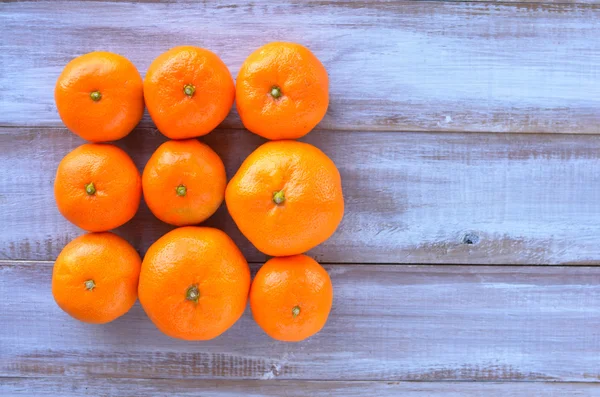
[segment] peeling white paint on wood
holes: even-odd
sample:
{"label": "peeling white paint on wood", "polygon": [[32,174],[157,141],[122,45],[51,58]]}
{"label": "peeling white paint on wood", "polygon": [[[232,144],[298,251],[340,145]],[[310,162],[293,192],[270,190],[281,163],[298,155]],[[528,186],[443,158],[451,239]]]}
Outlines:
{"label": "peeling white paint on wood", "polygon": [[475,381],[572,381],[595,382],[600,378],[600,267],[505,267],[328,265],[334,287],[334,303],[328,323],[320,333],[301,343],[276,342],[265,335],[252,320],[249,311],[223,336],[207,342],[190,342],[171,339],[156,329],[137,303],[129,313],[112,323],[100,326],[80,323],[61,311],[52,300],[50,285],[52,262],[2,262],[0,270],[0,377],[66,377],[77,376],[188,379],[252,379],[433,381],[452,380]]}
{"label": "peeling white paint on wood", "polygon": [[[53,100],[53,87],[62,68],[72,58],[93,50],[113,51],[129,57],[143,74],[152,60],[162,52],[175,45],[192,44],[209,48],[221,56],[235,76],[243,60],[255,49],[268,41],[283,40],[300,42],[310,47],[324,63],[330,75],[331,107],[319,128],[342,130],[539,132],[600,133],[600,6],[580,4],[513,4],[509,3],[384,1],[357,2],[347,1],[303,2],[231,1],[219,4],[190,2],[178,4],[53,1],[26,3],[0,3],[0,125],[61,126]],[[239,129],[241,124],[235,110],[223,125]],[[151,126],[149,118],[145,117],[142,125]]]}
{"label": "peeling white paint on wood", "polygon": [[[334,160],[341,172],[346,205],[346,214],[338,230],[331,239],[310,252],[319,260],[325,262],[400,263],[536,264],[600,264],[600,136],[582,135],[534,135],[356,132],[313,131],[304,140],[318,146]],[[63,156],[83,142],[65,129],[49,128],[0,128],[0,161],[9,171],[0,174],[0,252],[5,259],[54,260],[66,243],[83,232],[63,218],[56,208],[52,188],[56,167]],[[202,139],[222,155],[230,179],[243,159],[264,141],[246,131],[217,130]],[[172,228],[157,220],[143,204],[136,218],[117,230],[143,253],[151,243]],[[139,129],[118,144],[131,154],[140,169],[164,139],[155,129]],[[224,207],[206,223],[221,228],[231,235],[250,261],[261,261],[266,259],[239,233]]]}
{"label": "peeling white paint on wood", "polygon": [[50,396],[73,397],[91,396],[130,397],[171,397],[175,395],[179,397],[197,396],[208,397],[351,397],[399,397],[427,396],[432,397],[521,397],[525,395],[551,397],[589,397],[598,396],[598,385],[590,383],[520,382],[505,383],[491,382],[480,383],[464,382],[417,382],[355,381],[349,382],[327,381],[279,381],[185,380],[151,379],[45,378],[3,378],[0,382],[0,395],[14,397],[37,397]]}
{"label": "peeling white paint on wood", "polygon": [[[366,1],[199,2],[146,0],[138,2],[53,1],[0,3],[0,234],[0,395],[5,396],[167,396],[380,396],[600,396],[600,267],[381,266],[376,263],[501,264],[599,264],[600,252],[600,134],[600,114],[600,0],[518,0],[471,2]],[[331,318],[322,332],[304,342],[289,345],[271,340],[253,323],[249,311],[223,336],[210,342],[192,343],[170,339],[157,331],[137,304],[124,318],[98,327],[77,322],[58,309],[50,293],[51,263],[25,260],[53,260],[68,241],[83,232],[64,220],[55,208],[52,190],[55,169],[62,156],[83,142],[62,127],[53,102],[53,84],[64,65],[75,56],[94,50],[111,50],[129,57],[143,74],[154,57],[174,45],[189,44],[207,47],[220,55],[234,74],[250,51],[271,40],[298,41],[310,47],[329,69],[332,105],[319,128],[304,139],[326,151],[341,169],[347,214],[335,236],[309,254],[322,262],[347,263],[327,266],[336,292]],[[230,178],[245,156],[264,140],[241,129],[234,110],[219,129],[203,139],[224,158]],[[141,252],[171,227],[156,220],[143,205],[136,219],[118,230]],[[146,115],[139,129],[118,144],[130,153],[140,169],[163,139]],[[265,260],[238,232],[223,207],[207,224],[228,231],[252,262]]]}

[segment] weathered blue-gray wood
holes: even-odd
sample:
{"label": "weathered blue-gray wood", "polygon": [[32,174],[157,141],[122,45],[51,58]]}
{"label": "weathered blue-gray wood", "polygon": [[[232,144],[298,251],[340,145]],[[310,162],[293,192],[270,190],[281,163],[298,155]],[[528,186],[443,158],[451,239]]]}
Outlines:
{"label": "weathered blue-gray wood", "polygon": [[75,376],[187,379],[251,379],[432,381],[449,380],[478,381],[569,381],[598,382],[600,374],[600,267],[508,267],[327,265],[334,287],[334,303],[328,323],[320,333],[301,343],[285,343],[272,340],[259,329],[248,312],[221,337],[205,342],[189,342],[172,339],[160,333],[137,305],[123,317],[107,325],[88,325],[70,318],[57,307],[52,298],[50,286],[52,262],[5,262],[0,264],[0,377]]}
{"label": "weathered blue-gray wood", "polygon": [[[600,260],[600,10],[599,0],[407,1],[252,1],[207,2],[146,0],[139,2],[54,1],[0,3],[0,396],[18,396],[282,396],[600,396],[600,268],[573,266],[443,266],[447,264],[599,264]],[[305,138],[331,156],[342,172],[347,213],[336,235],[310,254],[327,265],[334,284],[334,308],[324,331],[300,344],[275,343],[259,330],[248,311],[230,331],[211,342],[191,343],[170,339],[157,331],[139,307],[113,323],[101,327],[79,323],[60,311],[52,299],[50,285],[52,263],[28,260],[53,260],[68,241],[82,232],[59,216],[52,195],[53,176],[60,158],[82,142],[62,127],[53,102],[53,87],[60,70],[72,57],[94,50],[116,51],[130,58],[143,73],[155,56],[172,46],[186,44],[208,47],[224,59],[234,76],[249,52],[272,40],[298,41],[310,47],[329,69],[332,104],[320,127]],[[243,129],[234,109],[221,128],[204,139],[224,158],[230,178],[246,155],[263,141]],[[170,227],[158,221],[143,207],[134,221],[117,230],[142,252]],[[140,128],[118,145],[130,152],[140,169],[163,139],[146,115]],[[252,262],[265,260],[238,232],[223,208],[207,223],[228,231]],[[436,266],[402,266],[398,263],[432,263]]]}
{"label": "weathered blue-gray wood", "polygon": [[532,396],[555,397],[597,397],[600,393],[599,385],[591,383],[523,382],[504,383],[492,382],[395,382],[377,381],[254,381],[210,380],[127,379],[69,378],[2,378],[0,382],[0,395],[7,397],[41,397],[45,396],[78,397],[86,396],[135,397],[193,397],[283,397],[424,397],[513,397]]}
{"label": "weathered blue-gray wood", "polygon": [[[460,133],[418,133],[313,131],[304,140],[318,146],[334,160],[341,172],[346,205],[345,216],[335,236],[310,252],[320,261],[332,263],[441,263],[488,264],[600,264],[600,136],[582,135],[535,135]],[[67,242],[83,232],[62,217],[55,206],[52,186],[57,165],[64,155],[83,142],[65,129],[51,128],[0,128],[0,164],[7,164],[6,172],[0,173],[0,230],[0,254],[5,259],[54,260]],[[264,141],[244,130],[216,130],[203,139],[223,157],[230,178],[248,154]],[[118,231],[143,253],[151,243],[172,228],[154,217],[144,206],[133,220]],[[140,129],[118,144],[131,154],[140,169],[165,137],[152,129]],[[223,229],[234,238],[250,261],[260,261],[266,259],[239,233],[224,207],[207,224]]]}
{"label": "weathered blue-gray wood", "polygon": [[[243,60],[255,49],[268,41],[283,40],[300,42],[310,47],[325,65],[330,76],[331,106],[320,128],[341,130],[531,132],[596,133],[600,132],[600,5],[390,1],[331,1],[321,2],[285,1],[235,1],[224,2],[134,3],[57,1],[0,4],[0,125],[61,126],[53,101],[53,87],[62,68],[72,58],[93,50],[115,51],[131,59],[143,74],[152,60],[162,52],[176,45],[191,44],[209,48],[221,56],[235,76]],[[223,126],[238,128],[241,124],[234,111]],[[143,125],[151,125],[146,117]]]}

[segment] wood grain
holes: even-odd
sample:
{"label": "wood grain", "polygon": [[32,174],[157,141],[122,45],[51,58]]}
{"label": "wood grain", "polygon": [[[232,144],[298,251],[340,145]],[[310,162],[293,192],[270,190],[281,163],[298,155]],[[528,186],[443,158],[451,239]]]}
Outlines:
{"label": "wood grain", "polygon": [[[199,2],[146,0],[125,2],[62,1],[0,2],[0,396],[18,396],[296,396],[600,396],[600,267],[587,267],[600,262],[600,0],[367,1],[313,0]],[[143,74],[155,56],[175,45],[190,44],[210,48],[223,58],[234,76],[249,52],[272,40],[298,41],[313,49],[330,73],[331,102],[327,117],[305,140],[320,147],[337,162],[343,177],[347,214],[336,236],[309,254],[327,265],[335,287],[334,308],[324,331],[302,343],[286,344],[271,340],[253,323],[249,310],[229,332],[213,341],[192,343],[168,338],[155,329],[138,304],[123,318],[101,327],[79,323],[60,311],[52,299],[50,285],[52,262],[29,262],[54,259],[66,243],[82,232],[62,218],[55,207],[51,188],[59,159],[82,142],[63,128],[53,102],[53,87],[59,72],[71,58],[92,50],[109,50],[128,56]],[[230,178],[244,158],[263,141],[244,130],[234,109],[221,128],[204,139],[224,158]],[[172,228],[156,220],[144,205],[134,220],[118,230],[143,254],[152,242]],[[163,139],[146,114],[139,129],[118,144],[132,154],[140,170]],[[222,228],[236,240],[256,271],[265,257],[248,244],[222,207],[206,224]],[[394,263],[587,265],[583,266],[401,266]]]}
{"label": "wood grain", "polygon": [[[323,62],[330,73],[331,106],[319,128],[328,130],[536,132],[561,133],[599,133],[600,122],[600,5],[389,1],[257,2],[233,1],[216,5],[210,2],[177,4],[53,1],[26,3],[1,3],[0,9],[0,125],[61,126],[53,100],[53,86],[62,68],[71,58],[93,50],[115,51],[129,57],[143,73],[157,55],[175,45],[194,44],[212,49],[221,56],[235,76],[243,60],[260,45],[273,40],[298,41],[310,47]],[[234,110],[222,126],[234,129],[242,126]],[[142,124],[149,127],[152,123],[145,117]]]}
{"label": "wood grain", "polygon": [[228,397],[282,397],[363,397],[367,396],[388,397],[412,397],[425,395],[429,397],[510,397],[533,396],[556,397],[587,397],[598,396],[599,391],[598,384],[586,383],[517,382],[509,383],[488,382],[484,383],[456,382],[376,382],[354,381],[350,382],[314,381],[253,381],[209,380],[126,379],[70,378],[61,379],[53,378],[0,378],[0,394],[6,397],[31,397],[50,396],[73,397],[90,396],[169,397],[175,396]]}
{"label": "wood grain", "polygon": [[[533,264],[600,264],[600,136],[572,135],[532,135],[355,132],[314,131],[305,140],[323,149],[337,164],[342,175],[346,206],[346,213],[337,233],[329,240],[310,253],[322,262],[396,263]],[[57,164],[66,153],[83,142],[65,129],[51,128],[0,128],[0,165],[5,171],[0,174],[0,254],[4,259],[53,260],[66,243],[83,232],[63,218],[55,207],[52,187]],[[223,157],[229,178],[233,175],[245,157],[263,141],[247,131],[217,130],[203,139]],[[143,206],[134,220],[117,230],[141,252],[171,227],[159,221]],[[140,128],[118,144],[131,154],[141,170],[154,149],[165,140],[156,130]],[[237,230],[223,206],[206,224],[223,229],[234,238],[249,260],[258,262],[266,259]]]}
{"label": "wood grain", "polygon": [[52,299],[50,284],[52,262],[2,262],[0,270],[0,376],[26,377],[45,376],[64,378],[74,376],[206,379],[251,379],[433,381],[451,380],[532,381],[574,381],[597,382],[600,378],[600,267],[510,267],[327,265],[334,287],[334,304],[328,323],[320,333],[304,342],[284,343],[271,340],[254,323],[249,312],[221,337],[208,342],[187,342],[168,338],[156,329],[137,304],[122,318],[103,326],[80,323],[61,312]]}
{"label": "wood grain", "polygon": [[[298,2],[302,5],[313,7],[326,7],[331,6],[352,8],[355,9],[366,9],[370,8],[385,9],[392,7],[397,0],[382,0],[368,1],[346,0],[289,0],[285,3],[296,6]],[[599,0],[405,0],[407,1],[430,2],[436,1],[453,2],[475,2],[503,4],[508,3],[531,4],[529,3],[556,4],[598,4]],[[195,0],[78,0],[81,2],[112,2],[123,3],[127,2],[132,3],[146,3],[177,4],[194,4]],[[226,8],[238,8],[233,4],[230,2],[219,6]],[[259,0],[252,3],[257,5],[268,4],[268,0]],[[47,0],[24,0],[32,2],[49,1]],[[2,0],[6,2],[24,1],[22,0]]]}

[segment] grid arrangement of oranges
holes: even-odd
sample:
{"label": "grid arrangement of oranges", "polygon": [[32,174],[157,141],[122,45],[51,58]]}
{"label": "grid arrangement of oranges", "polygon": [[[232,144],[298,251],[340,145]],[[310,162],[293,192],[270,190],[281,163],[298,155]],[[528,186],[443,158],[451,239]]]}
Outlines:
{"label": "grid arrangement of oranges", "polygon": [[[330,238],[343,218],[344,204],[340,175],[333,161],[315,146],[293,140],[308,134],[323,119],[329,103],[328,76],[323,65],[308,48],[294,43],[272,42],[256,50],[244,61],[235,83],[225,63],[212,51],[192,46],[175,47],[155,58],[143,79],[130,60],[110,52],[90,52],[67,63],[55,86],[55,101],[61,119],[72,132],[88,141],[65,156],[58,166],[54,187],[57,208],[67,220],[89,232],[68,243],[55,261],[51,286],[56,303],[75,319],[92,323],[106,323],[124,315],[138,299],[149,318],[165,335],[188,340],[209,340],[222,334],[241,317],[249,300],[254,320],[271,338],[284,341],[299,341],[316,334],[325,324],[332,306],[333,290],[327,271],[304,253]],[[269,140],[249,155],[229,182],[222,159],[209,146],[195,139],[214,130],[228,115],[234,103],[246,129]],[[142,195],[152,213],[160,220],[178,227],[153,242],[142,260],[134,248],[124,239],[108,231],[130,221],[137,211]],[[155,149],[141,175],[127,153],[108,142],[126,137],[141,120],[145,107],[160,132],[170,139]],[[271,257],[251,280],[248,263],[232,239],[219,229],[198,226],[218,209],[223,201],[239,230],[259,250]]]}

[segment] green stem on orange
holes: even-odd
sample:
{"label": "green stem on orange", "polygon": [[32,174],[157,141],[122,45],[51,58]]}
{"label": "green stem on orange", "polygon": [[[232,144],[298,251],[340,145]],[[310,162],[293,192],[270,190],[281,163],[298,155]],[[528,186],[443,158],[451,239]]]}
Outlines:
{"label": "green stem on orange", "polygon": [[299,306],[294,306],[292,309],[292,315],[294,318],[298,316],[300,314],[300,310],[301,311]]}
{"label": "green stem on orange", "polygon": [[195,303],[197,303],[200,296],[200,292],[197,285],[194,284],[189,287],[186,291],[186,299]]}
{"label": "green stem on orange", "polygon": [[192,97],[194,94],[196,89],[195,89],[194,85],[190,84],[188,84],[184,86],[184,92],[187,96]]}
{"label": "green stem on orange", "polygon": [[281,190],[273,193],[273,195],[272,199],[275,204],[280,205],[284,203],[285,201],[285,196],[283,190]]}
{"label": "green stem on orange", "polygon": [[88,291],[92,291],[95,287],[96,286],[94,281],[90,279],[84,282],[85,287]]}
{"label": "green stem on orange", "polygon": [[102,97],[102,93],[101,95],[100,91],[97,90],[90,93],[90,97],[94,102],[98,102]]}
{"label": "green stem on orange", "polygon": [[88,195],[93,195],[96,193],[96,189],[93,183],[91,182],[85,185],[85,190]]}
{"label": "green stem on orange", "polygon": [[281,97],[282,94],[281,89],[281,88],[277,86],[273,86],[271,89],[270,94],[273,98],[277,99]]}
{"label": "green stem on orange", "polygon": [[182,185],[180,185],[176,187],[176,194],[181,197],[185,196],[187,192],[187,190],[186,186]]}

